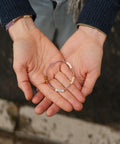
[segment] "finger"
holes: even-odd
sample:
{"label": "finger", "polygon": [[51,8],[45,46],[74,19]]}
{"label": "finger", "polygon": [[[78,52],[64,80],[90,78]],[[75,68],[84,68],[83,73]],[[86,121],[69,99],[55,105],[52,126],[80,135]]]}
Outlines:
{"label": "finger", "polygon": [[[40,105],[44,105],[44,102],[43,102],[45,99],[46,98],[43,99],[43,97],[44,97],[41,92],[40,92],[38,88],[36,90],[38,91],[36,95],[33,97],[32,101],[34,104],[38,104],[42,99],[44,100],[41,102],[43,103],[41,103],[37,106],[35,111],[38,111],[38,114],[42,113],[41,114],[46,110],[47,110],[46,115],[49,117],[55,115],[58,111],[59,113],[60,109],[56,104],[52,104],[52,103],[49,99],[50,103],[48,106],[46,106],[45,110],[41,111],[42,108],[40,107],[44,107]],[[39,110],[40,108],[40,112]]]}
{"label": "finger", "polygon": [[25,96],[27,100],[31,100],[31,99],[33,96],[33,91],[30,83],[28,78],[28,74],[25,68],[23,67],[19,68],[21,67],[17,68],[14,68],[14,70],[16,74],[18,83],[18,87],[23,91]]}
{"label": "finger", "polygon": [[[71,80],[73,76],[73,74],[69,67],[65,64],[63,63],[61,66],[61,71],[71,82]],[[81,86],[78,80],[75,78],[74,83],[75,86],[80,90],[81,90]]]}
{"label": "finger", "polygon": [[[76,86],[72,84],[68,89],[69,92],[73,94],[72,95],[76,97],[76,99],[82,103],[86,102],[85,101],[85,98],[82,94],[78,88],[76,88]],[[66,87],[70,84],[70,80],[68,80],[68,79],[62,72],[58,72],[55,76],[56,79],[65,87]]]}
{"label": "finger", "polygon": [[[57,105],[53,104],[52,103],[51,101],[46,98],[43,99],[43,100],[35,109],[36,114],[41,114],[46,111],[46,110],[50,108],[50,110],[45,114],[48,116],[52,116],[57,113],[60,109]],[[51,106],[51,104],[52,104],[52,105]]]}
{"label": "finger", "polygon": [[48,97],[47,98],[58,106],[65,111],[69,112],[72,111],[73,108],[71,104],[61,96],[60,95],[60,94],[56,92],[46,84],[42,84],[38,86],[37,86],[44,96]]}
{"label": "finger", "polygon": [[84,84],[81,91],[85,97],[92,93],[93,89],[97,79],[99,76],[98,74],[94,73],[88,73],[85,80]]}
{"label": "finger", "polygon": [[44,95],[39,91],[33,96],[32,101],[34,104],[38,104],[44,97]]}
{"label": "finger", "polygon": [[[82,110],[81,109],[81,104],[71,93],[67,90],[64,92],[60,93],[60,95],[70,103],[71,103],[74,109],[78,111]],[[64,89],[64,86],[59,82],[55,79],[51,80],[49,83],[55,88],[60,89]]]}
{"label": "finger", "polygon": [[60,62],[56,63],[50,66],[48,70],[47,69],[47,74],[49,78],[49,80],[52,80],[57,72],[60,71],[60,67],[62,63],[63,62]]}
{"label": "finger", "polygon": [[60,111],[60,109],[56,104],[52,104],[47,110],[46,114],[49,118],[50,117],[54,115],[58,112]]}
{"label": "finger", "polygon": [[45,110],[46,112],[46,110],[52,103],[50,100],[45,97],[40,103],[36,106],[35,111],[36,114],[42,114]]}

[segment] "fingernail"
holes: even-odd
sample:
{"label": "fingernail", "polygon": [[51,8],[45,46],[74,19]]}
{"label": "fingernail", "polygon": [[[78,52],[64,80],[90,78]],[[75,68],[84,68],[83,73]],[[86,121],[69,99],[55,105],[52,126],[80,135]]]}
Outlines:
{"label": "fingernail", "polygon": [[42,114],[42,109],[39,108],[35,108],[35,113],[38,114]]}
{"label": "fingernail", "polygon": [[52,116],[52,110],[48,110],[46,113],[46,114],[48,117]]}
{"label": "fingernail", "polygon": [[38,99],[34,97],[33,96],[32,102],[36,104],[38,103]]}

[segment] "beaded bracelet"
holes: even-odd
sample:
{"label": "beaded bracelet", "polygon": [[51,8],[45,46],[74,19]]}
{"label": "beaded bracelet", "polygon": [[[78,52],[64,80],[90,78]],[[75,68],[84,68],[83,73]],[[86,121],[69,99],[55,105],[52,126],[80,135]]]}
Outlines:
{"label": "beaded bracelet", "polygon": [[25,16],[20,16],[14,19],[7,24],[6,25],[5,27],[6,29],[7,32],[9,28],[16,22],[21,18],[32,18],[32,15],[23,15]]}
{"label": "beaded bracelet", "polygon": [[[61,61],[56,61],[50,64],[47,69],[46,71],[45,80],[46,84],[49,84],[47,85],[55,91],[58,92],[65,92],[73,83],[75,79],[74,72],[70,63],[63,60],[59,60]],[[68,65],[68,66],[72,72],[73,74],[72,80],[71,80],[69,85],[63,89],[58,89],[53,87],[49,82],[47,74],[48,73],[48,69],[53,65],[59,62],[62,62]]]}

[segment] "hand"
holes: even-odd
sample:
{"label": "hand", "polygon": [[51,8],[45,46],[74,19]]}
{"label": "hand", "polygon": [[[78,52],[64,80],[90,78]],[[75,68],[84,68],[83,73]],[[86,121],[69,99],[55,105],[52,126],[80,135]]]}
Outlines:
{"label": "hand", "polygon": [[[45,82],[44,75],[45,77],[45,72],[50,63],[51,63],[58,60],[62,60],[64,59],[60,52],[57,49],[49,39],[39,30],[35,27],[33,23],[31,19],[22,19],[18,21],[14,24],[14,25],[10,27],[9,32],[14,42],[13,44],[14,58],[13,66],[17,76],[18,84],[19,88],[23,91],[26,97],[26,99],[30,100],[33,96],[31,87],[30,82],[36,87],[40,90],[39,91],[37,95],[42,96],[44,95],[45,97],[42,102],[37,106],[35,110],[37,114],[41,114],[44,111],[50,106],[51,113],[49,112],[48,111],[49,115],[55,113],[55,107],[58,111],[61,108],[66,111],[70,111],[74,108],[75,110],[79,110],[83,107],[81,103],[85,101],[82,95],[78,89],[78,86],[80,89],[80,86],[76,79],[75,84],[70,87],[69,90],[63,93],[58,93],[51,89]],[[71,74],[66,65],[65,64],[57,63],[53,68],[48,75],[50,82],[54,87],[58,88],[62,88],[67,85],[68,85],[69,81],[69,78],[71,78]],[[53,101],[54,105],[51,105]],[[31,25],[28,24],[32,23]]]}
{"label": "hand", "polygon": [[103,53],[103,46],[106,36],[105,34],[101,32],[96,29],[91,28],[86,26],[80,26],[78,30],[71,36],[63,46],[61,50],[62,53],[67,61],[71,63],[75,72],[77,78],[82,86],[82,91],[81,89],[82,94],[86,97],[88,95],[92,92],[94,86],[97,79],[100,75],[101,69],[101,64]]}

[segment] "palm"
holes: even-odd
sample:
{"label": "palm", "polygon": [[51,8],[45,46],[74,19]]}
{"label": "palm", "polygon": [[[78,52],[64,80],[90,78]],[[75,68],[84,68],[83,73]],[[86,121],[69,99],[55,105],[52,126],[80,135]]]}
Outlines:
{"label": "palm", "polygon": [[[70,93],[66,92],[67,93],[62,95],[58,93],[57,93],[50,88],[46,83],[45,85],[45,80],[44,75],[45,77],[45,72],[50,63],[51,63],[58,60],[63,60],[63,56],[62,55],[52,43],[49,39],[38,30],[36,28],[36,30],[32,32],[32,38],[31,36],[31,32],[29,36],[28,34],[27,40],[26,38],[20,39],[14,42],[14,68],[16,72],[19,86],[24,92],[27,96],[25,97],[30,97],[27,99],[31,99],[31,88],[29,82],[30,81],[33,85],[37,87],[42,94],[43,95],[47,97],[43,101],[43,103],[47,103],[51,104],[50,100],[55,103],[53,106],[54,108],[58,107],[58,106],[66,111],[70,111],[72,110],[72,106],[71,104],[75,105],[75,109],[81,109],[80,101],[78,103],[77,98],[82,101],[84,100],[75,86],[75,90],[70,90],[74,95],[78,95],[76,97],[76,98]],[[60,63],[59,63],[54,66],[54,67],[50,73],[49,72],[49,77],[51,84],[55,87],[63,88],[66,85],[61,85],[61,80],[64,76],[64,81],[68,80],[64,73],[61,72],[61,67],[65,67],[66,66]],[[69,94],[69,99],[66,98],[66,94],[67,95]],[[26,79],[25,75],[26,75],[28,75],[28,79]],[[25,74],[25,70],[26,71],[28,72]],[[22,73],[24,73],[24,77],[23,75]],[[38,107],[40,108],[39,104]],[[22,68],[24,67],[25,69]],[[39,102],[38,100],[37,103]]]}
{"label": "palm", "polygon": [[91,93],[96,80],[98,77],[100,73],[101,68],[102,52],[103,54],[102,47],[95,40],[90,37],[88,37],[83,33],[79,31],[76,31],[73,35],[65,44],[62,48],[61,51],[63,54],[66,60],[70,62],[72,64],[77,78],[83,87],[82,89],[82,93],[86,96]]}

